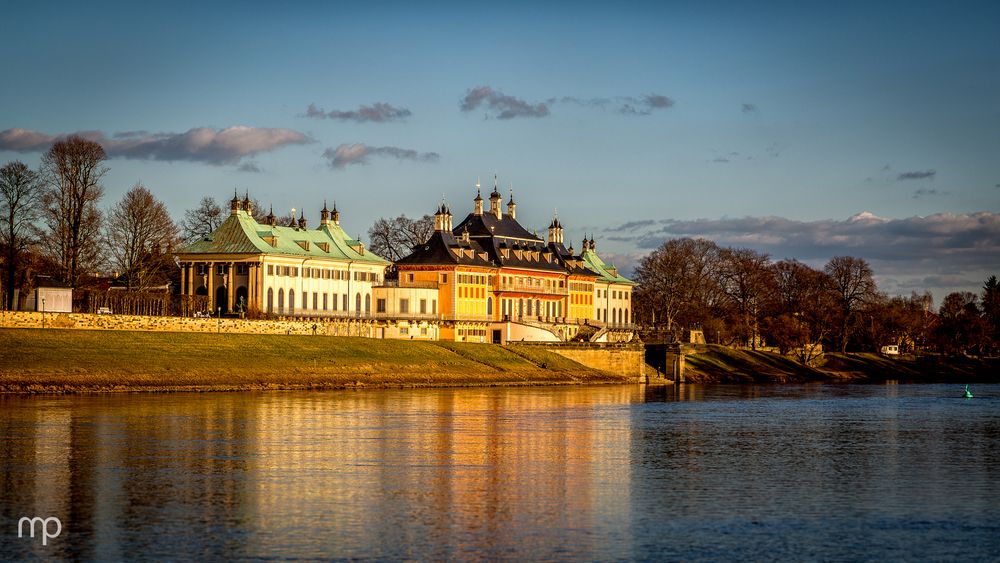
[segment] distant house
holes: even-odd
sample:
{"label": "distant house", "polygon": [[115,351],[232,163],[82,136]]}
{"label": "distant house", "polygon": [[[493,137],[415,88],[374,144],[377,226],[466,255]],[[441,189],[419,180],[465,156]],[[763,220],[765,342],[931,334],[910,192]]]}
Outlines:
{"label": "distant house", "polygon": [[72,288],[69,284],[55,280],[49,276],[38,276],[36,289],[30,293],[26,301],[25,310],[29,311],[50,312],[72,312],[73,300]]}

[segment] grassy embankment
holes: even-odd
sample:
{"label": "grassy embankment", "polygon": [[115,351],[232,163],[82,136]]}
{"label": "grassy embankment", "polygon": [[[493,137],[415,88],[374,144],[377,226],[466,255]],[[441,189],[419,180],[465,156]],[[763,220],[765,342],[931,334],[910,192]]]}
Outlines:
{"label": "grassy embankment", "polygon": [[827,353],[823,364],[817,368],[812,368],[774,353],[732,349],[722,346],[710,345],[705,352],[686,356],[685,378],[689,382],[749,383],[840,382],[876,383],[891,380],[906,382],[1000,382],[1000,359],[949,358],[933,355],[890,359],[876,354],[849,354]]}
{"label": "grassy embankment", "polygon": [[42,392],[288,389],[338,388],[360,386],[428,386],[593,383],[624,382],[623,378],[594,370],[545,350],[475,344],[381,340],[345,337],[111,331],[12,329],[0,329],[0,392]]}

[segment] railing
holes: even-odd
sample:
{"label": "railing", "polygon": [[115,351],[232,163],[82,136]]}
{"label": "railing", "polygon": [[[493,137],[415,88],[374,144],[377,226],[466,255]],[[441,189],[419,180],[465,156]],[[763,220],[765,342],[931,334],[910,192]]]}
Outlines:
{"label": "railing", "polygon": [[568,289],[564,287],[562,288],[550,286],[530,284],[508,283],[501,282],[497,290],[501,292],[507,291],[548,294],[553,295],[568,295]]}
{"label": "railing", "polygon": [[493,320],[493,315],[456,314],[453,314],[451,315],[442,315],[440,319],[451,321],[475,321],[480,322],[484,321],[488,322]]}
{"label": "railing", "polygon": [[404,288],[433,289],[438,289],[440,285],[436,282],[419,281],[409,282],[401,282],[398,280],[387,280],[375,287]]}
{"label": "railing", "polygon": [[435,313],[424,313],[404,312],[393,311],[391,312],[377,312],[373,314],[373,318],[378,319],[424,320],[437,320],[441,317]]}

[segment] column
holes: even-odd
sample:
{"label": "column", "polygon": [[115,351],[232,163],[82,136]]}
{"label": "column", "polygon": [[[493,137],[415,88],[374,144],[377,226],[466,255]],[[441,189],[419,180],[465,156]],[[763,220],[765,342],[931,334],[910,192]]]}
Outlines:
{"label": "column", "polygon": [[215,266],[214,262],[207,262],[206,265],[208,273],[207,274],[207,284],[206,284],[209,308],[210,312],[214,314],[216,313],[216,309],[214,285]]}
{"label": "column", "polygon": [[227,292],[227,311],[232,312],[234,308],[235,294],[235,262],[229,262],[228,264],[226,277],[227,283],[226,282]]}
{"label": "column", "polygon": [[246,307],[249,311],[251,304],[255,303],[256,297],[256,264],[248,263],[247,266],[247,300]]}

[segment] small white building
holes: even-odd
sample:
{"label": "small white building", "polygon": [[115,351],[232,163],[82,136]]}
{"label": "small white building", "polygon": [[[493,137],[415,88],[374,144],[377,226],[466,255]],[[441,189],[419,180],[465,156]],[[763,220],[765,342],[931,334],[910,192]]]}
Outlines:
{"label": "small white building", "polygon": [[67,284],[55,281],[46,276],[39,276],[36,289],[29,294],[25,304],[25,310],[30,311],[68,313],[72,312],[73,303],[72,288]]}

